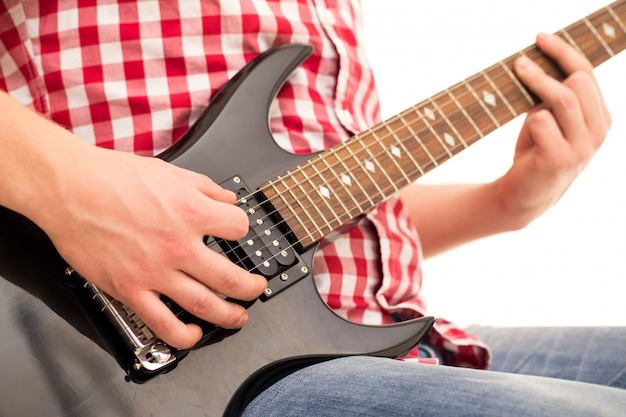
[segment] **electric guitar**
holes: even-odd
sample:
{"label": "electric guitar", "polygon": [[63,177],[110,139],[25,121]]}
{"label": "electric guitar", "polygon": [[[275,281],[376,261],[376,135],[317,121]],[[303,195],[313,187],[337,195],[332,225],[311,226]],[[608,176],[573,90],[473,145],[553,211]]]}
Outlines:
{"label": "electric guitar", "polygon": [[[369,326],[348,322],[332,312],[320,298],[312,278],[312,258],[320,240],[348,226],[364,212],[504,124],[534,107],[539,100],[521,84],[512,71],[513,59],[524,53],[556,78],[563,79],[563,73],[533,45],[513,55],[327,151],[305,156],[286,153],[274,143],[268,125],[269,105],[288,76],[311,53],[308,45],[290,45],[276,48],[257,57],[224,86],[198,120],[182,138],[158,157],[177,165],[204,174],[238,194],[238,205],[249,214],[249,235],[237,242],[205,237],[207,246],[247,269],[263,275],[268,279],[267,291],[257,300],[244,304],[249,310],[250,321],[241,331],[225,330],[193,317],[168,300],[164,299],[183,320],[200,324],[205,334],[195,349],[180,351],[165,345],[128,309],[73,271],[58,254],[45,234],[26,218],[0,207],[0,356],[0,416],[237,416],[254,395],[285,375],[308,365],[347,355],[398,356],[414,347],[433,325],[431,316],[385,326]],[[626,0],[619,0],[560,31],[560,35],[597,66],[626,48]]]}

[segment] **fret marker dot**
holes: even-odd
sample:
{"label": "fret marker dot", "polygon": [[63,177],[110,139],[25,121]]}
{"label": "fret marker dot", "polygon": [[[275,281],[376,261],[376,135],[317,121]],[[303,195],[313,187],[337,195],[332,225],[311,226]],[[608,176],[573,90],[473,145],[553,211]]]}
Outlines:
{"label": "fret marker dot", "polygon": [[444,135],[444,139],[447,144],[452,147],[454,147],[456,142],[453,136],[452,137],[449,133],[445,133]]}
{"label": "fret marker dot", "polygon": [[496,106],[496,99],[495,95],[487,91],[483,91],[483,98],[485,102],[486,103],[491,106],[494,107]]}
{"label": "fret marker dot", "polygon": [[430,108],[426,107],[425,109],[424,107],[424,114],[430,119],[434,121],[436,118],[435,114],[434,113]]}
{"label": "fret marker dot", "polygon": [[341,177],[341,181],[345,184],[349,186],[353,185],[352,184],[351,177],[345,174],[342,174]]}
{"label": "fret marker dot", "polygon": [[391,151],[392,155],[398,158],[402,157],[401,156],[401,151],[397,146],[393,145],[391,147]]}
{"label": "fret marker dot", "polygon": [[615,30],[611,25],[605,22],[602,27],[605,34],[611,38],[615,38],[616,35]]}
{"label": "fret marker dot", "polygon": [[369,160],[365,160],[365,168],[371,172],[375,172],[375,165],[370,161]]}
{"label": "fret marker dot", "polygon": [[329,189],[323,186],[321,186],[320,185],[319,190],[321,194],[321,195],[328,199],[330,198],[330,193]]}

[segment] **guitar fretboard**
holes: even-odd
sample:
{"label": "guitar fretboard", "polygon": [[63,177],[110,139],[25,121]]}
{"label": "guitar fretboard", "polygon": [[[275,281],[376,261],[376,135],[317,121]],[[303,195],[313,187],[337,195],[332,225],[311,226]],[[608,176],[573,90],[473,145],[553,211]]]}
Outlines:
{"label": "guitar fretboard", "polygon": [[[266,183],[260,188],[285,220],[300,244],[306,247],[348,222],[498,128],[534,107],[540,101],[515,77],[512,64],[518,56],[525,55],[537,62],[547,73],[560,80],[564,78],[562,71],[533,44],[453,86],[352,138],[348,141],[319,154],[306,162]],[[556,33],[587,57],[594,67],[599,65],[626,48],[626,0],[619,0]]]}

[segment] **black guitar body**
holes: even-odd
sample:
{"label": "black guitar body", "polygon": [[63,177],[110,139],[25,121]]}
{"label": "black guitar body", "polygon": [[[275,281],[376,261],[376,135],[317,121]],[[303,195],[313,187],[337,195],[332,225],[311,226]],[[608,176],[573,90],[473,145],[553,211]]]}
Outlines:
{"label": "black guitar body", "polygon": [[[5,209],[0,210],[0,417],[107,416],[204,416],[237,415],[255,393],[282,376],[304,366],[336,357],[354,354],[396,356],[412,348],[430,330],[433,319],[427,318],[385,326],[365,326],[346,321],[334,314],[319,297],[311,273],[311,262],[316,247],[296,248],[298,270],[305,271],[300,279],[270,296],[261,298],[249,306],[249,323],[239,332],[219,333],[196,349],[180,353],[180,363],[170,371],[136,383],[127,381],[132,370],[124,350],[114,342],[115,336],[102,316],[68,288],[65,264],[43,232],[22,216]],[[251,190],[309,158],[286,153],[274,143],[268,125],[268,109],[276,93],[291,71],[308,56],[309,47],[293,45],[272,50],[250,64],[224,87],[199,120],[183,138],[159,157],[191,170],[203,173],[226,186],[233,181]],[[269,279],[270,286],[280,278]]]}

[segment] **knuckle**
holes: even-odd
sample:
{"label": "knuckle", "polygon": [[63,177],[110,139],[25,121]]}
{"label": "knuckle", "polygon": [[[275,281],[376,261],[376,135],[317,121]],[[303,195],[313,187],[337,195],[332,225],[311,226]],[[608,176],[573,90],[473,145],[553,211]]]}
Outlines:
{"label": "knuckle", "polygon": [[193,241],[176,238],[163,239],[159,259],[165,260],[165,263],[172,264],[186,264],[192,255],[193,251],[192,246]]}
{"label": "knuckle", "polygon": [[[170,327],[167,321],[160,318],[152,318],[149,322],[149,328],[157,335],[162,338],[170,334]],[[169,343],[172,343],[171,336],[169,336],[170,340]]]}
{"label": "knuckle", "polygon": [[578,105],[578,98],[576,94],[570,89],[562,89],[557,96],[556,100],[563,108],[570,109],[576,108]]}
{"label": "knuckle", "polygon": [[187,308],[189,312],[193,315],[197,317],[208,317],[215,308],[215,299],[211,295],[207,294],[205,295],[199,295],[191,302]]}
{"label": "knuckle", "polygon": [[223,294],[227,296],[231,296],[236,292],[240,285],[240,281],[236,275],[232,273],[224,273],[217,279],[218,285],[218,291]]}

